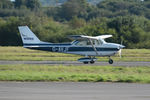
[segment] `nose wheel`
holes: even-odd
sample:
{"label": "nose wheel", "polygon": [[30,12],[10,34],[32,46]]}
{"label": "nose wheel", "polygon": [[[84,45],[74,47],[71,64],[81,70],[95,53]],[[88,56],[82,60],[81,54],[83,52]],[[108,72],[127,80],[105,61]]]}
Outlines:
{"label": "nose wheel", "polygon": [[108,64],[113,64],[113,61],[110,57],[108,62],[110,63]]}

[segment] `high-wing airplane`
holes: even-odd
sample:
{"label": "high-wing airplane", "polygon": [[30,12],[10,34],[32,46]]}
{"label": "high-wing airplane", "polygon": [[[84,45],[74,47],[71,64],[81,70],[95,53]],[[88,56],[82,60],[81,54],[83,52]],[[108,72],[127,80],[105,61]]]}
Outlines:
{"label": "high-wing airplane", "polygon": [[39,50],[54,52],[65,53],[71,54],[75,54],[85,56],[85,57],[78,59],[79,62],[83,62],[85,64],[91,63],[92,64],[97,60],[96,56],[108,56],[109,58],[109,64],[113,64],[113,60],[110,57],[118,53],[121,55],[121,49],[125,47],[125,46],[119,44],[113,43],[107,43],[104,39],[111,37],[113,36],[111,35],[103,35],[94,37],[90,36],[80,35],[72,35],[69,37],[76,40],[70,43],[51,43],[40,41],[36,35],[27,27],[29,26],[19,26],[19,32],[20,32],[23,43],[23,45],[25,48]]}

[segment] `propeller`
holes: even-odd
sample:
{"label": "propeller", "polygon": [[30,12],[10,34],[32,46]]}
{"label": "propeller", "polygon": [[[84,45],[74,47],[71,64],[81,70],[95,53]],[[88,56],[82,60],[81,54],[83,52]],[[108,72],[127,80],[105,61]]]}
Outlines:
{"label": "propeller", "polygon": [[[122,58],[122,50],[121,48],[118,52],[120,58]],[[121,40],[121,45],[122,47],[123,40]]]}
{"label": "propeller", "polygon": [[122,49],[121,49],[117,52],[119,53],[119,57],[122,58]]}

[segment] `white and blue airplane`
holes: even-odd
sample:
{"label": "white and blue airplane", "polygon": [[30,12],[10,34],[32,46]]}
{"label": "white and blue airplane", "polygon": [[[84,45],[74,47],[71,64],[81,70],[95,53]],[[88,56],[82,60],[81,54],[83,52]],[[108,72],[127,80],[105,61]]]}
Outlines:
{"label": "white and blue airplane", "polygon": [[19,30],[23,43],[24,48],[39,50],[54,52],[65,53],[69,54],[73,54],[85,56],[86,57],[78,59],[79,62],[83,62],[85,64],[91,63],[92,64],[97,60],[96,56],[103,56],[101,57],[108,56],[109,58],[109,64],[113,64],[113,60],[110,57],[118,53],[119,53],[121,57],[121,49],[125,47],[125,46],[119,44],[113,43],[107,43],[104,39],[111,37],[113,36],[111,35],[103,35],[94,37],[90,36],[80,35],[72,35],[69,37],[76,40],[70,43],[52,43],[40,41],[36,35],[27,27],[29,26],[18,26]]}

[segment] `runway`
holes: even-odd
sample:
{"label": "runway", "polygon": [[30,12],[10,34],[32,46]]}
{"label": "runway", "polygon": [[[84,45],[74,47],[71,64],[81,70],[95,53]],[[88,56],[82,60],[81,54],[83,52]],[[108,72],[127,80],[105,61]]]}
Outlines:
{"label": "runway", "polygon": [[[92,66],[90,65],[95,66],[108,66],[108,64],[110,67],[110,64],[107,63],[109,62],[96,62],[93,64],[84,64],[80,62],[76,61],[0,61],[0,65],[7,65],[12,64],[10,65],[15,64],[28,64],[39,65],[43,64],[44,65],[62,65],[67,66],[71,65],[80,66]],[[150,62],[116,62],[118,61],[114,62],[111,66],[124,66],[128,67],[143,66],[150,66]]]}
{"label": "runway", "polygon": [[89,82],[83,83],[74,83],[66,82],[62,83],[48,82],[27,82],[23,83],[19,82],[0,82],[0,100],[150,100],[150,84],[135,84],[129,83],[131,84],[125,83],[87,83]]}

